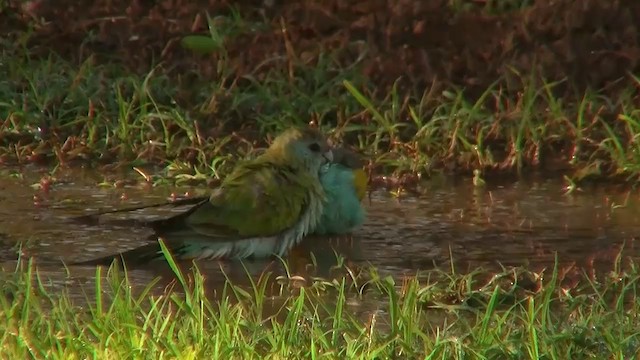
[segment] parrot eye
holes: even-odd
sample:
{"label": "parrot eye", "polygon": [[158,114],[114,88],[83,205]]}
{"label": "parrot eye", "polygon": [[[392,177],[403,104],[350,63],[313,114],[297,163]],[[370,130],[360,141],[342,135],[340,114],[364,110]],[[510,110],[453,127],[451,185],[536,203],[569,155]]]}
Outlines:
{"label": "parrot eye", "polygon": [[308,148],[312,151],[315,152],[319,152],[320,150],[320,145],[317,143],[313,143],[311,144],[310,144]]}

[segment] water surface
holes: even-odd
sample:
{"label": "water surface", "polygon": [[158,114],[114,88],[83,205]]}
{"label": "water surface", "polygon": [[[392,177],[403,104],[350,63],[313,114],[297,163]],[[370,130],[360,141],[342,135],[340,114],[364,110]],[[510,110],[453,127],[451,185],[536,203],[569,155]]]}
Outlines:
{"label": "water surface", "polygon": [[[592,263],[610,266],[624,243],[625,254],[633,257],[638,254],[634,240],[640,229],[640,203],[637,192],[604,187],[591,188],[568,196],[564,194],[564,185],[560,179],[517,181],[507,184],[475,188],[470,179],[439,179],[422,184],[422,195],[397,198],[384,191],[376,191],[365,203],[369,220],[348,240],[310,239],[292,252],[288,259],[293,273],[304,272],[314,260],[321,275],[329,275],[337,252],[351,264],[376,266],[382,274],[403,275],[438,266],[451,266],[450,259],[458,271],[466,271],[477,267],[496,268],[502,265],[526,265],[534,269],[553,266],[556,254],[561,263],[586,266]],[[154,187],[133,184],[119,188],[97,186],[105,177],[88,170],[61,171],[56,174],[57,182],[46,192],[33,187],[45,172],[34,168],[21,169],[22,176],[14,176],[16,169],[0,170],[0,260],[5,271],[11,271],[15,265],[16,245],[22,243],[23,254],[35,257],[41,273],[53,288],[90,284],[96,268],[88,266],[71,266],[69,275],[61,263],[90,259],[142,245],[149,234],[148,229],[108,223],[85,225],[70,221],[71,217],[106,209],[165,202],[172,193],[198,192],[205,189]],[[237,261],[208,261],[197,264],[214,286],[224,282],[223,270],[233,279],[246,279],[245,268]],[[169,277],[170,271],[163,265],[129,271],[133,283],[146,283],[157,276]],[[271,260],[244,263],[250,273],[258,274],[266,269],[279,268]],[[150,209],[125,216],[148,218],[168,215],[177,209]],[[122,175],[113,174],[113,180]]]}

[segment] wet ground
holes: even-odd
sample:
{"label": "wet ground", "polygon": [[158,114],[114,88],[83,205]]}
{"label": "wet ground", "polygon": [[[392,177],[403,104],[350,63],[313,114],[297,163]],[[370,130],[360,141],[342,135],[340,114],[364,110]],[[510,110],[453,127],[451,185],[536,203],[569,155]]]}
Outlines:
{"label": "wet ground", "polygon": [[[521,181],[475,189],[470,179],[434,179],[422,184],[423,195],[397,199],[385,192],[375,192],[366,203],[368,221],[352,238],[339,240],[311,239],[293,251],[288,260],[292,274],[308,275],[313,253],[317,265],[312,275],[331,276],[331,266],[336,264],[335,252],[342,255],[350,265],[374,265],[382,274],[403,275],[438,266],[448,268],[452,258],[457,271],[465,272],[480,266],[495,270],[501,265],[525,265],[534,271],[553,266],[556,254],[563,267],[573,263],[581,268],[611,267],[624,243],[626,256],[636,257],[640,252],[634,242],[640,231],[640,197],[637,192],[603,188],[591,189],[565,196],[561,179]],[[31,185],[39,183],[43,172],[33,169],[22,169],[23,177],[16,176],[13,170],[0,169],[0,254],[4,271],[11,271],[15,265],[15,245],[21,242],[23,255],[34,257],[46,282],[55,289],[69,284],[72,291],[79,285],[91,285],[96,268],[88,266],[71,266],[69,275],[61,263],[89,259],[142,245],[149,232],[143,228],[135,228],[107,222],[94,225],[82,225],[69,220],[73,217],[103,209],[164,202],[173,193],[194,192],[198,189],[153,188],[136,184],[120,188],[96,186],[103,178],[90,171],[75,170],[56,174],[57,181],[46,192]],[[223,269],[232,280],[246,283],[246,272],[239,262],[209,261],[198,264],[211,286],[218,287],[224,283]],[[170,270],[163,264],[130,271],[131,280],[137,284],[145,284],[159,275],[166,280],[172,278]],[[278,263],[264,260],[245,263],[247,269],[254,277],[266,270],[283,273]],[[168,210],[148,210],[128,216],[143,217],[166,216]]]}

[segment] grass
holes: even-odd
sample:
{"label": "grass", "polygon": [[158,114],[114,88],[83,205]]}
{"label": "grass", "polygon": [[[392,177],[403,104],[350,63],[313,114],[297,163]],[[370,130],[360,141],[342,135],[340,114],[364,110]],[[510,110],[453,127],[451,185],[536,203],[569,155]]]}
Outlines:
{"label": "grass", "polygon": [[[0,59],[0,165],[36,163],[59,167],[85,165],[100,167],[107,175],[115,166],[139,172],[141,180],[155,184],[218,181],[239,158],[251,156],[265,146],[274,133],[294,124],[315,123],[334,139],[362,150],[370,160],[368,168],[375,175],[370,186],[409,187],[438,172],[452,172],[474,177],[479,187],[493,175],[562,172],[572,192],[584,181],[621,181],[636,185],[640,179],[640,117],[637,94],[640,78],[629,74],[626,90],[610,99],[597,90],[576,91],[563,80],[551,81],[535,74],[513,73],[509,79],[500,79],[480,93],[435,84],[424,89],[405,89],[400,82],[384,93],[363,75],[360,62],[340,66],[341,52],[321,53],[310,60],[296,54],[285,35],[286,56],[266,59],[259,68],[234,77],[232,55],[225,47],[229,40],[258,30],[261,24],[249,24],[234,11],[227,17],[207,18],[211,43],[195,52],[215,52],[206,77],[199,75],[203,68],[156,63],[146,72],[134,71],[120,63],[92,56],[74,64],[52,52],[44,54],[26,47],[30,33],[20,34],[16,41],[2,40]],[[96,269],[95,284],[82,304],[75,303],[68,291],[52,293],[33,262],[20,261],[14,272],[4,272],[0,297],[0,352],[3,358],[352,358],[504,359],[631,358],[638,355],[638,270],[635,264],[619,265],[606,275],[581,274],[568,276],[564,268],[538,274],[518,267],[494,275],[479,270],[468,275],[439,269],[404,278],[386,277],[371,269],[339,268],[342,275],[329,279],[264,274],[247,287],[227,282],[222,289],[206,289],[203,275],[196,269],[186,274],[169,259],[177,278],[172,289],[158,293],[152,284],[130,284],[126,272]],[[486,2],[481,10],[487,13],[502,13],[530,6],[530,1]],[[451,0],[450,6],[461,11],[472,11],[481,5]],[[45,178],[38,186],[52,186],[53,176]],[[192,37],[185,43],[201,41]]]}
{"label": "grass", "polygon": [[163,169],[161,179],[197,181],[222,177],[238,158],[249,156],[276,132],[293,124],[316,123],[338,142],[346,142],[368,154],[373,172],[394,175],[396,184],[408,183],[437,172],[452,172],[472,175],[476,169],[488,174],[523,173],[530,171],[563,171],[573,183],[588,179],[625,181],[635,184],[640,178],[640,159],[637,140],[640,129],[635,90],[640,83],[638,77],[631,77],[628,91],[614,99],[605,98],[594,91],[576,95],[577,104],[556,95],[567,84],[543,82],[535,75],[520,76],[520,93],[516,97],[499,81],[473,99],[461,89],[428,89],[421,93],[393,87],[389,93],[381,96],[360,74],[357,63],[348,68],[338,68],[331,54],[321,55],[314,65],[295,60],[287,71],[275,68],[259,79],[249,76],[239,79],[228,79],[223,63],[220,68],[220,80],[216,83],[185,81],[193,73],[177,77],[160,64],[146,74],[135,74],[116,64],[101,64],[91,57],[76,66],[52,54],[45,58],[32,56],[22,48],[4,49],[0,75],[0,114],[3,121],[0,127],[0,162],[7,164],[32,162],[70,166],[76,163],[141,168],[159,166]]}
{"label": "grass", "polygon": [[47,279],[40,277],[34,262],[20,262],[14,273],[6,273],[0,303],[0,352],[4,358],[147,358],[151,359],[166,358],[331,358],[528,359],[606,358],[625,359],[637,356],[640,348],[638,283],[640,274],[635,264],[629,263],[622,270],[621,261],[610,273],[599,276],[580,274],[566,277],[567,271],[533,273],[516,267],[494,275],[478,271],[464,275],[449,271],[435,270],[406,277],[398,283],[393,278],[380,275],[373,269],[350,269],[343,266],[333,279],[308,278],[289,275],[276,278],[268,272],[245,287],[228,282],[214,293],[205,287],[203,277],[196,267],[186,274],[169,256],[168,260],[177,277],[173,287],[163,292],[152,291],[154,283],[145,286],[129,283],[126,273],[113,266],[105,275],[100,267],[96,269],[94,288],[87,291],[85,304],[74,303],[66,292],[53,294],[46,290]]}

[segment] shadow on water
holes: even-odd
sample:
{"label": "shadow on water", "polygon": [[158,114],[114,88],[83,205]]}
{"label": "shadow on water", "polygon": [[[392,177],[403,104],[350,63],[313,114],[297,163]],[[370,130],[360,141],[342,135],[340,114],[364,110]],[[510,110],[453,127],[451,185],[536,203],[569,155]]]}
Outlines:
{"label": "shadow on water", "polygon": [[[553,266],[556,254],[561,263],[582,266],[610,266],[624,244],[626,255],[634,257],[639,253],[633,241],[640,230],[640,203],[637,192],[603,188],[595,188],[565,197],[561,179],[523,181],[477,189],[469,179],[455,181],[435,181],[425,184],[424,194],[418,197],[406,197],[399,201],[385,192],[374,193],[365,203],[368,213],[368,222],[349,239],[309,239],[288,256],[288,271],[293,274],[329,277],[336,262],[336,253],[341,255],[349,265],[375,266],[381,274],[403,275],[430,268],[455,266],[456,271],[464,272],[478,267],[497,268],[501,265],[525,265],[535,270]],[[72,266],[70,278],[60,261],[70,262],[89,259],[139,246],[149,233],[147,229],[114,224],[80,225],[69,221],[70,217],[106,209],[164,202],[172,192],[180,194],[196,189],[154,188],[134,185],[118,188],[97,186],[103,177],[89,171],[73,171],[57,174],[58,180],[47,192],[31,186],[39,182],[42,172],[35,170],[23,171],[22,176],[12,176],[11,170],[1,170],[0,175],[0,256],[4,271],[11,271],[16,263],[16,244],[21,244],[23,254],[36,258],[40,273],[53,289],[91,284],[96,268],[87,266]],[[246,270],[255,277],[266,270],[272,270],[276,276],[286,271],[278,260],[256,260],[242,263],[230,261],[199,262],[198,266],[212,288],[220,287],[227,276],[236,282],[247,283]],[[134,284],[145,284],[160,275],[164,280],[157,285],[162,289],[173,277],[171,271],[164,263],[140,269],[129,270],[129,277]],[[139,218],[166,216],[173,210],[151,209],[133,214]]]}

